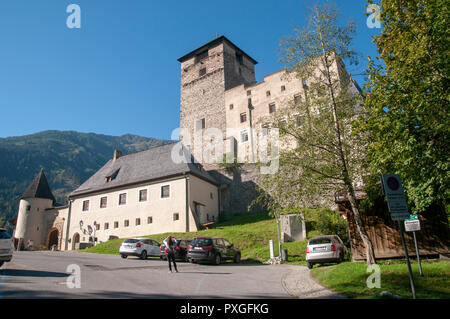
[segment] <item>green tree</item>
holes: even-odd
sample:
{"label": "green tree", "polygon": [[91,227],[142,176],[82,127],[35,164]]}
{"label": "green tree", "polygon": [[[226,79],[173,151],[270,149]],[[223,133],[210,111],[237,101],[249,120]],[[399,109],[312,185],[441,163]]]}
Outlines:
{"label": "green tree", "polygon": [[376,61],[371,61],[369,68],[369,81],[366,86],[367,96],[365,107],[367,117],[361,123],[360,129],[368,132],[369,169],[372,175],[371,187],[379,189],[378,183],[380,173],[396,173],[401,175],[411,209],[415,213],[431,208],[445,214],[449,196],[449,143],[450,139],[449,94],[450,31],[449,20],[449,2],[444,0],[408,1],[404,0],[384,1],[376,3],[382,6],[381,16],[382,26],[381,35],[374,37],[379,55]]}
{"label": "green tree", "polygon": [[280,143],[279,170],[277,174],[265,176],[261,182],[262,193],[260,197],[271,210],[276,212],[283,208],[296,206],[305,207],[323,206],[324,202],[334,200],[333,195],[338,191],[344,190],[354,213],[356,225],[366,250],[366,258],[368,265],[376,262],[372,243],[366,232],[360,216],[359,204],[356,198],[355,189],[362,182],[360,174],[361,166],[364,161],[364,145],[360,143],[361,137],[354,135],[351,123],[358,117],[361,110],[362,97],[354,91],[355,87],[349,76],[343,70],[343,60],[352,63],[357,62],[357,54],[350,48],[355,29],[353,22],[342,27],[338,23],[338,12],[333,6],[327,5],[323,6],[315,5],[310,15],[308,26],[304,29],[297,28],[294,37],[288,37],[282,43],[283,58],[280,60],[287,65],[288,76],[297,76],[304,84],[304,97],[297,98],[278,110],[275,116],[263,121],[270,121],[272,126],[279,129],[281,139]]}

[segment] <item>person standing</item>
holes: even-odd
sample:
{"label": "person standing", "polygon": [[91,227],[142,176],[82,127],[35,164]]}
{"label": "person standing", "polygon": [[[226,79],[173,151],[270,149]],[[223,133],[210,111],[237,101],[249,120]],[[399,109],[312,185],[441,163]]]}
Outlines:
{"label": "person standing", "polygon": [[173,262],[174,268],[176,273],[177,272],[178,274],[177,266],[175,260],[175,251],[177,244],[177,240],[172,236],[168,236],[163,242],[166,248],[167,253],[167,257],[169,269],[169,273],[173,273],[172,272],[171,262]]}

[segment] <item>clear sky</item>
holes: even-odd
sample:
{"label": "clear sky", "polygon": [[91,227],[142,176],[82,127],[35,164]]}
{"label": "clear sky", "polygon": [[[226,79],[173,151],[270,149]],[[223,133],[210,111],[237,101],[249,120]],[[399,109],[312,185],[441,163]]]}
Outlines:
{"label": "clear sky", "polygon": [[[207,0],[163,0],[0,0],[0,137],[25,135],[45,130],[70,130],[112,135],[132,134],[169,140],[172,130],[179,126],[180,74],[178,58],[220,35],[224,35],[257,61],[256,72],[257,82],[262,81],[263,76],[284,68],[278,61],[279,39],[292,34],[295,26],[304,26],[309,0],[229,0],[225,1]],[[366,0],[337,0],[343,21],[351,19],[357,23],[357,34],[353,46],[363,57],[361,67],[348,69],[353,75],[364,72],[368,56],[377,56],[372,36],[379,33],[381,29],[369,29],[366,24]],[[68,29],[66,22],[68,15],[66,9],[72,3],[81,7],[81,29]],[[362,87],[365,81],[364,76],[353,76]]]}

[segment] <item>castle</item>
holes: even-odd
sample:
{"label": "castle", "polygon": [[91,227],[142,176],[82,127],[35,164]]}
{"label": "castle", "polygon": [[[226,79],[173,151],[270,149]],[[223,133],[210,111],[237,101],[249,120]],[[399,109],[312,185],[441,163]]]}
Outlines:
{"label": "castle", "polygon": [[[113,238],[149,235],[157,233],[197,231],[202,225],[217,221],[221,212],[235,213],[248,211],[248,206],[257,194],[255,187],[260,174],[254,165],[244,165],[238,169],[228,170],[204,159],[208,154],[220,161],[222,154],[209,146],[215,143],[226,152],[236,154],[246,162],[250,162],[255,154],[256,137],[252,135],[253,129],[262,127],[261,119],[274,113],[288,101],[303,98],[308,83],[282,70],[266,76],[263,82],[257,83],[255,79],[255,69],[256,61],[225,37],[220,36],[178,59],[181,64],[180,142],[156,147],[137,153],[124,155],[119,151],[115,151],[112,158],[102,168],[69,195],[67,205],[56,205],[43,170],[38,174],[20,200],[14,236],[20,248],[69,250],[78,249],[96,242],[103,242]],[[341,59],[335,59],[335,68],[340,78],[350,79],[355,91],[359,88],[347,73]],[[174,148],[192,161],[177,163],[173,161]],[[216,133],[211,135],[203,134],[209,129]]]}

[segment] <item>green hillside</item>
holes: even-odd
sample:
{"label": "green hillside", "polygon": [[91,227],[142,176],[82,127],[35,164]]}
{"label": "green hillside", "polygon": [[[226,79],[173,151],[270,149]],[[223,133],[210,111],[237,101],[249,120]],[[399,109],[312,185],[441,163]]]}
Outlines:
{"label": "green hillside", "polygon": [[166,143],[167,141],[127,134],[118,137],[91,133],[82,133],[71,131],[45,131],[35,134],[16,137],[0,138],[0,218],[10,219],[16,215],[18,203],[20,197],[41,169],[43,167],[53,193],[58,202],[64,204],[68,193],[73,190],[86,180],[112,157],[114,149],[119,149],[125,154],[148,149],[148,148]]}

